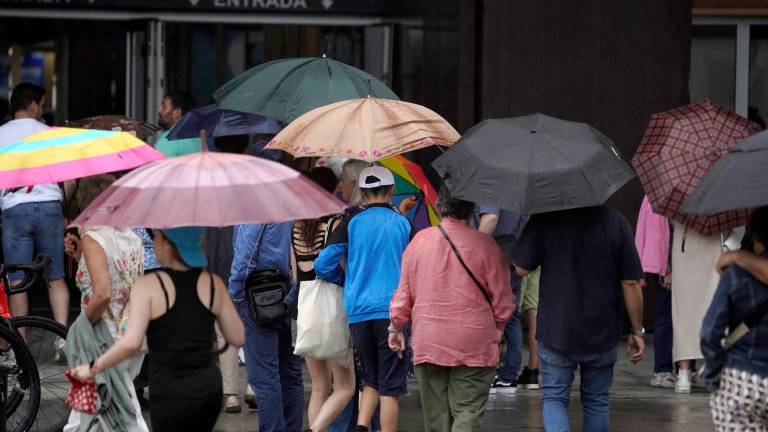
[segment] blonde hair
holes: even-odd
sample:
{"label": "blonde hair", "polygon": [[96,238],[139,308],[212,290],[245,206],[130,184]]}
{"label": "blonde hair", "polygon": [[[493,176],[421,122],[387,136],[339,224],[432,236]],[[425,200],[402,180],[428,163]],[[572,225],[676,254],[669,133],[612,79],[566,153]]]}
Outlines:
{"label": "blonde hair", "polygon": [[368,162],[350,159],[351,160],[346,161],[342,167],[342,177],[346,176],[347,178],[354,179],[355,183],[355,188],[350,196],[349,205],[357,205],[363,203],[364,200],[358,183],[359,177],[362,171],[370,166]]}

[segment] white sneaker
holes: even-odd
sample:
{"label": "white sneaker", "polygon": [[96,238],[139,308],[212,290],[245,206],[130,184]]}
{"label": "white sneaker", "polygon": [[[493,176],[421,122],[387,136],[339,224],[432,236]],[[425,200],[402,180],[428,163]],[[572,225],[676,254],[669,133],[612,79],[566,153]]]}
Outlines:
{"label": "white sneaker", "polygon": [[66,343],[65,339],[59,338],[54,342],[54,347],[55,351],[54,356],[54,363],[67,363],[66,353],[65,349]]}
{"label": "white sneaker", "polygon": [[676,383],[676,379],[673,373],[669,372],[659,372],[654,374],[650,381],[650,386],[654,387],[665,388],[674,388]]}
{"label": "white sneaker", "polygon": [[689,394],[691,391],[691,374],[690,370],[681,369],[677,376],[677,380],[675,384],[675,392],[679,394]]}

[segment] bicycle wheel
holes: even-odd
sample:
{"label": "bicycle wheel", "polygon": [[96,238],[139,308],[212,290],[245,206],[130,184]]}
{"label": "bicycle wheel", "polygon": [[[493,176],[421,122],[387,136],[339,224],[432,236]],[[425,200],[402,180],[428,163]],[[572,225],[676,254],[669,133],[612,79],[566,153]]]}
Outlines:
{"label": "bicycle wheel", "polygon": [[40,404],[40,384],[38,372],[32,356],[23,340],[15,331],[8,327],[6,323],[0,321],[0,373],[6,377],[5,388],[5,402],[6,432],[25,432],[29,430],[34,422]]}
{"label": "bicycle wheel", "polygon": [[48,318],[36,316],[23,316],[12,319],[12,324],[15,330],[25,334],[26,345],[38,370],[40,386],[40,402],[36,417],[29,430],[33,432],[56,432],[61,431],[68,421],[70,409],[65,402],[70,385],[64,374],[67,368],[67,362],[55,361],[56,343],[59,339],[67,339],[67,328]]}

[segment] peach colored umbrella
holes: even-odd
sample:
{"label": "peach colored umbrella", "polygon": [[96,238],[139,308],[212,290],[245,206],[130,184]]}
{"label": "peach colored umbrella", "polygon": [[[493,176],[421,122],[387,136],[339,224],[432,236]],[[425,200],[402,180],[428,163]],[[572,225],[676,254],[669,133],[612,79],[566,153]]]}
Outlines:
{"label": "peach colored umbrella", "polygon": [[432,145],[450,146],[460,138],[458,132],[441,116],[427,108],[416,104],[393,100],[368,97],[338,102],[315,109],[296,119],[280,132],[269,144],[266,148],[283,150],[297,157],[336,156],[364,160],[370,162]]}

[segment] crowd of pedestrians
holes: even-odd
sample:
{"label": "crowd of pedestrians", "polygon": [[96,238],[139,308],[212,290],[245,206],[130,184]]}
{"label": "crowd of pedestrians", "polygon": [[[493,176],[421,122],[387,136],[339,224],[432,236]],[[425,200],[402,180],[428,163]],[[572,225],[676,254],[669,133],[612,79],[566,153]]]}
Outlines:
{"label": "crowd of pedestrians", "polygon": [[[757,315],[768,303],[768,212],[757,209],[747,230],[703,236],[652,212],[647,198],[642,205],[635,234],[623,215],[601,205],[526,216],[453,197],[448,187],[440,188],[436,207],[442,223],[417,231],[407,215],[410,206],[393,204],[396,181],[390,169],[351,159],[340,165],[316,166],[305,174],[318,185],[348,203],[346,212],[317,219],[216,228],[120,229],[106,227],[65,234],[61,201],[70,198],[83,209],[117,178],[109,174],[85,178],[72,185],[46,184],[1,192],[4,262],[24,263],[40,251],[53,257],[48,294],[56,320],[67,325],[69,293],[64,278],[65,254],[78,263],[74,279],[82,294],[81,313],[69,331],[77,336],[56,343],[57,357],[69,357],[74,376],[83,381],[114,373],[127,392],[128,430],[149,430],[142,415],[143,387],[149,385],[150,422],[153,430],[212,430],[223,406],[227,413],[241,411],[238,348],[242,351],[252,408],[258,407],[259,431],[304,431],[306,405],[308,431],[398,431],[400,398],[407,393],[410,374],[418,378],[425,431],[481,431],[488,395],[542,389],[543,424],[546,431],[569,431],[568,406],[577,369],[583,410],[583,431],[609,431],[610,393],[624,325],[628,324],[625,353],[633,364],[644,358],[643,286],[655,292],[656,304],[653,375],[649,385],[687,393],[699,383],[712,389],[711,406],[716,427],[726,430],[764,429],[768,414],[768,325],[765,320],[754,323],[749,334],[724,347],[723,341],[737,324]],[[343,287],[342,300],[349,330],[348,355],[335,359],[295,355],[296,319],[302,315],[301,286],[317,280]],[[0,146],[47,128],[40,120],[46,92],[24,83],[15,88],[11,102],[14,119],[0,128]],[[200,139],[167,140],[168,131],[193,105],[183,92],[168,92],[158,110],[163,131],[155,146],[169,157],[200,151]],[[108,350],[89,364],[71,364],[84,351],[85,325],[103,329]],[[213,142],[221,151],[260,154],[243,138]],[[65,430],[75,430],[91,418],[73,412]],[[15,314],[27,314],[26,298],[14,295],[11,306]],[[309,401],[305,401],[303,367],[312,381]],[[265,303],[265,286],[280,294],[277,302]],[[528,344],[527,366],[522,367],[524,338]],[[703,360],[707,367],[697,372],[696,362]]]}

